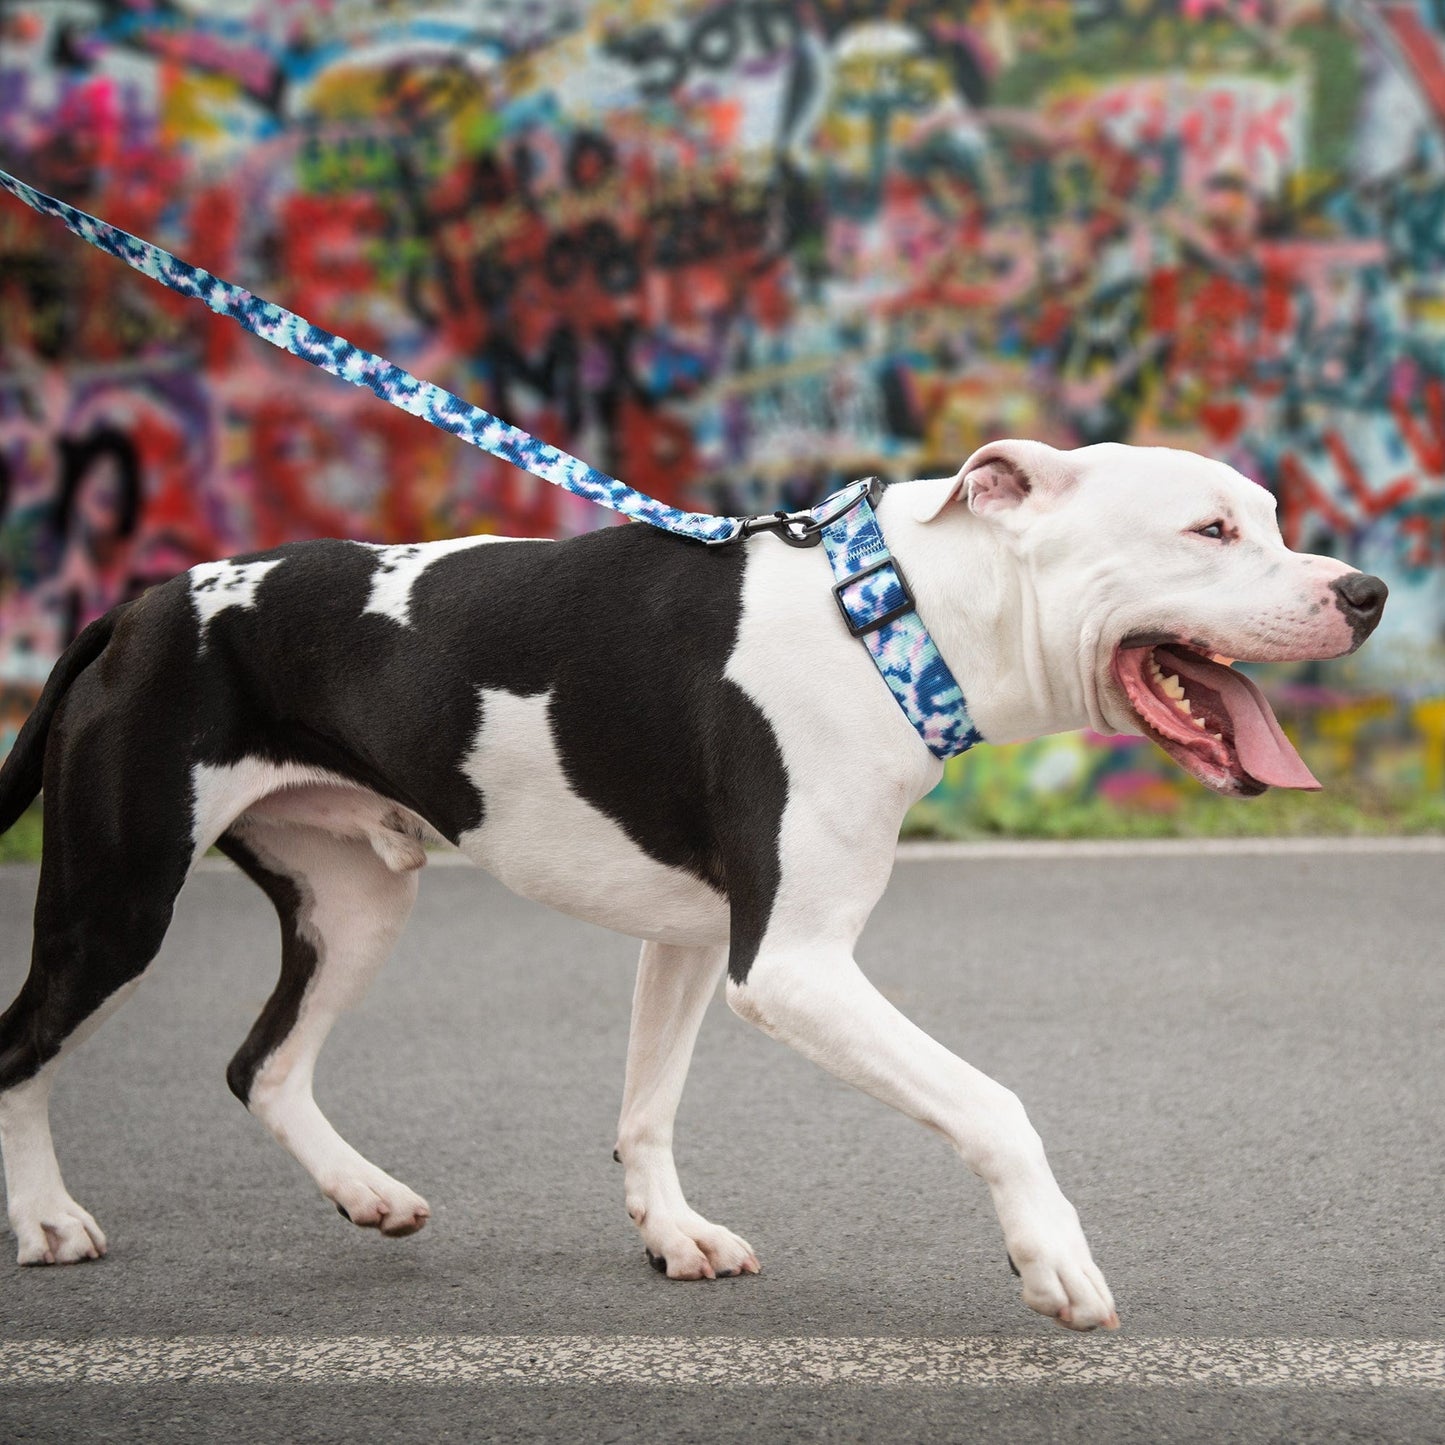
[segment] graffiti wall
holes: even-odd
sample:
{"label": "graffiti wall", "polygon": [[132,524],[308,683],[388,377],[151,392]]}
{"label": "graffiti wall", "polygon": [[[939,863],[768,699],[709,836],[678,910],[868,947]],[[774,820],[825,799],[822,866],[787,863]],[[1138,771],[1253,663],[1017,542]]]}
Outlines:
{"label": "graffiti wall", "polygon": [[[1355,768],[1381,756],[1440,787],[1445,661],[1445,6],[1268,0],[731,0],[693,4],[504,0],[426,6],[358,0],[0,0],[0,165],[456,390],[666,500],[728,512],[802,504],[857,474],[936,475],[993,435],[1028,435],[1066,446],[1107,439],[1191,447],[1223,456],[1277,495],[1288,541],[1344,557],[1388,579],[1394,596],[1381,634],[1355,665],[1267,679],[1311,754]],[[58,651],[93,615],[191,563],[296,537],[339,534],[386,542],[485,531],[560,535],[607,523],[592,509],[268,348],[102,256],[7,199],[0,206],[0,727],[13,731]],[[1020,779],[1072,770],[1120,792],[1184,787],[1140,749],[1076,739],[1018,765]]]}

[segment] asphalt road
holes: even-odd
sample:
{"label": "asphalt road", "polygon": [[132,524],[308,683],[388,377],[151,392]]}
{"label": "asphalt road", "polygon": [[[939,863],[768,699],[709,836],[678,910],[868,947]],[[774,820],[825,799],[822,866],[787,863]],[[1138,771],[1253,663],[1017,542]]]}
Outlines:
{"label": "asphalt road", "polygon": [[[678,1161],[693,1204],[750,1239],[765,1266],[761,1277],[683,1285],[652,1273],[622,1208],[620,1171],[609,1157],[621,1084],[635,945],[518,900],[472,869],[431,868],[399,954],[323,1055],[317,1094],[343,1135],[429,1198],[434,1219],[418,1238],[394,1242],[349,1227],[225,1090],[223,1067],[270,989],[278,956],[274,915],[240,874],[207,871],[188,884],[163,954],[137,995],[68,1065],[54,1100],[55,1136],[69,1187],[108,1230],[111,1255],[98,1265],[17,1270],[8,1231],[0,1240],[0,1440],[522,1440],[1445,1441],[1445,853],[940,859],[901,863],[858,953],[874,980],[922,1026],[1021,1094],[1080,1213],[1125,1321],[1118,1335],[1067,1336],[1020,1305],[984,1190],[937,1140],[751,1030],[718,1002],[705,1024],[678,1127]],[[0,1003],[18,988],[28,947],[34,870],[0,869]]]}

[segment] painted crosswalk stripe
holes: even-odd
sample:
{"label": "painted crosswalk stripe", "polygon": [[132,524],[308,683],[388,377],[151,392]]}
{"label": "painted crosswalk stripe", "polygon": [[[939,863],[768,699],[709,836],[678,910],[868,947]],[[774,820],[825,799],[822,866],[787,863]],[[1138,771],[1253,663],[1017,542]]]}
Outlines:
{"label": "painted crosswalk stripe", "polygon": [[109,1337],[77,1342],[43,1338],[0,1342],[0,1386],[326,1383],[458,1384],[809,1387],[1076,1387],[1445,1390],[1445,1340],[1375,1340],[1068,1337],[1053,1339],[784,1338],[611,1336],[447,1336],[243,1337]]}

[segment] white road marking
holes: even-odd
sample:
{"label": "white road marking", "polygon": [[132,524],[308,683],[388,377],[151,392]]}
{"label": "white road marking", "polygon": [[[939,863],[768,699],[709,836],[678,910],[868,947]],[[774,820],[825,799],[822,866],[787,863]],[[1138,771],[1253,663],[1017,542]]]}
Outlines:
{"label": "white road marking", "polygon": [[899,1386],[1056,1388],[1069,1387],[1319,1389],[1445,1389],[1445,1340],[1358,1340],[1161,1338],[1132,1340],[1115,1337],[1039,1339],[787,1338],[608,1336],[352,1336],[308,1340],[283,1336],[98,1338],[78,1343],[45,1338],[0,1342],[0,1385],[211,1383],[242,1384],[372,1382],[419,1385],[478,1383],[553,1386],[620,1384],[648,1386]]}

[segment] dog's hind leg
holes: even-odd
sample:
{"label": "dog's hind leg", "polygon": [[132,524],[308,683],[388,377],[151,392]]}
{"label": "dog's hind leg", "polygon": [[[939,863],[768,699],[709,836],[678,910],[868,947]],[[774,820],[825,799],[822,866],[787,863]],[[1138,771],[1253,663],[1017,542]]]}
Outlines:
{"label": "dog's hind leg", "polygon": [[153,811],[149,829],[104,790],[90,785],[71,787],[57,777],[45,793],[46,842],[35,911],[35,932],[30,972],[18,996],[0,1020],[0,1147],[3,1151],[8,1213],[21,1264],[66,1264],[104,1255],[107,1240],[93,1218],[68,1193],[56,1158],[49,1123],[49,1096],[60,1060],[99,1025],[131,991],[159,949],[189,863],[188,819],[180,814],[166,822]]}
{"label": "dog's hind leg", "polygon": [[[58,1052],[26,1079],[0,1090],[0,1146],[3,1150],[8,1216],[17,1241],[17,1262],[22,1265],[67,1264],[102,1257],[108,1248],[105,1235],[93,1217],[72,1198],[65,1185],[53,1145],[49,1119],[49,1098],[61,1056],[83,1041],[131,992],[138,978],[118,989],[65,1037]],[[16,1044],[24,1038],[24,1026],[17,1021],[23,1011],[36,1018],[43,1010],[25,1008],[25,991],[0,1022],[0,1081],[22,1072],[29,1050]]]}
{"label": "dog's hind leg", "polygon": [[283,945],[281,974],[277,986],[226,1073],[232,1091],[309,1173],[325,1196],[353,1223],[395,1237],[417,1232],[429,1218],[430,1208],[419,1195],[366,1160],[336,1132],[313,1098],[313,1074],[319,1051],[340,1013],[359,1002],[401,932],[417,893],[417,872],[386,867],[368,842],[309,827],[241,820],[222,839],[219,846],[268,894],[280,917]]}
{"label": "dog's hind leg", "polygon": [[726,965],[727,948],[686,948],[647,942],[642,949],[635,990],[622,1111],[618,1131],[617,1156],[625,1168],[625,1196],[628,1213],[641,1232],[650,1262],[673,1279],[698,1279],[759,1272],[759,1263],[747,1242],[700,1216],[687,1205],[678,1179],[672,1149],[673,1125],[700,1022]]}

